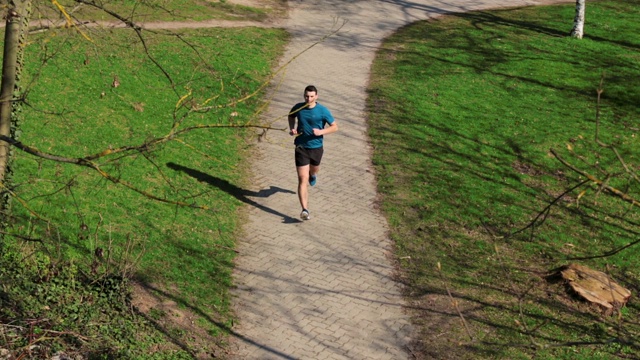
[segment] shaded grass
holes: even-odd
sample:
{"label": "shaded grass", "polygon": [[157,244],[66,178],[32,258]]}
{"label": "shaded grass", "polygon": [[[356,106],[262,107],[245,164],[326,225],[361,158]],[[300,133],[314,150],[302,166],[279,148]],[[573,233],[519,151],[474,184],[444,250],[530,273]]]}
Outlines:
{"label": "shaded grass", "polygon": [[[246,6],[223,0],[214,0],[210,1],[204,0],[191,1],[177,0],[165,1],[148,0],[144,1],[119,1],[78,3],[74,1],[58,1],[70,16],[76,20],[109,21],[117,20],[100,9],[111,11],[138,23],[156,21],[199,21],[215,19],[220,20],[255,21],[261,22],[269,20],[270,18],[283,16],[286,12],[287,2],[280,0],[272,0],[265,8],[258,8]],[[60,9],[50,2],[35,2],[33,6],[35,15],[32,19],[52,19],[61,18]]]}
{"label": "shaded grass", "polygon": [[[599,254],[637,239],[639,213],[591,185],[578,203],[579,190],[566,195],[534,226],[526,228],[549,203],[582,179],[559,163],[549,152],[550,147],[591,173],[604,177],[591,163],[614,175],[625,172],[611,152],[594,145],[596,90],[603,74],[605,79],[601,113],[601,140],[617,145],[626,161],[636,169],[638,149],[637,132],[640,69],[634,12],[637,2],[602,1],[589,3],[585,40],[569,39],[575,5],[512,9],[456,14],[408,26],[386,40],[377,55],[369,88],[370,130],[382,201],[409,285],[407,294],[416,307],[416,320],[423,332],[420,345],[424,358],[614,358],[639,351],[632,335],[639,331],[635,317],[639,308],[633,299],[620,319],[599,316],[597,312],[567,295],[561,285],[546,282],[546,272],[569,262],[570,257]],[[627,286],[637,290],[637,246],[612,257],[580,261],[595,268],[608,271]],[[444,289],[444,283],[451,287],[474,331],[470,341]],[[610,185],[637,194],[638,184],[623,176],[611,178]],[[584,345],[554,346],[567,342],[578,342]]]}
{"label": "shaded grass", "polygon": [[[25,100],[21,113],[20,141],[45,152],[71,158],[84,156],[127,145],[139,145],[150,139],[165,135],[178,122],[181,128],[204,125],[221,127],[194,131],[178,136],[174,141],[133,152],[99,158],[96,163],[111,176],[140,190],[169,201],[181,201],[194,207],[177,206],[152,200],[119,184],[112,183],[93,170],[75,165],[52,162],[18,152],[14,163],[15,194],[10,232],[16,248],[20,248],[24,238],[41,240],[41,245],[24,249],[27,258],[43,253],[47,263],[71,264],[91,280],[115,273],[133,277],[140,284],[153,290],[161,301],[171,301],[195,316],[194,318],[217,343],[198,344],[193,334],[174,329],[151,328],[143,319],[134,316],[132,321],[142,325],[122,324],[126,335],[111,337],[108,333],[88,334],[102,339],[88,346],[95,349],[104,346],[119,356],[130,358],[150,356],[190,356],[220,346],[232,320],[229,310],[229,293],[234,254],[234,238],[238,235],[246,167],[243,160],[251,149],[247,131],[233,125],[257,124],[261,93],[250,97],[266,80],[287,39],[284,30],[246,28],[242,29],[206,29],[175,32],[144,32],[147,56],[142,44],[132,31],[89,29],[90,43],[73,29],[34,35],[25,55],[27,70],[23,77]],[[158,337],[175,344],[167,353],[149,354],[157,350]],[[210,181],[191,175],[189,169],[206,175]],[[115,326],[102,317],[105,326]]]}

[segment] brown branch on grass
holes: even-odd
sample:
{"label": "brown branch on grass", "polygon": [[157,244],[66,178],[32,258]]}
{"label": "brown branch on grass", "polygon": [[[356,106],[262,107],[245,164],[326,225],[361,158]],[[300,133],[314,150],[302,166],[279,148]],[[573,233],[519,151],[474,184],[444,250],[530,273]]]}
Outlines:
{"label": "brown branch on grass", "polygon": [[[542,348],[541,344],[535,341],[533,334],[542,326],[549,321],[543,321],[532,329],[529,329],[528,325],[527,325],[523,308],[523,301],[527,293],[532,289],[534,285],[532,283],[527,290],[523,293],[518,296],[518,312],[520,320],[519,325],[523,328],[525,333],[529,338],[532,345],[537,348]],[[512,291],[517,292],[511,281]]]}
{"label": "brown branch on grass", "polygon": [[18,196],[15,192],[8,188],[4,182],[0,182],[0,190],[7,192],[10,196],[18,201],[30,214],[39,219],[43,220],[45,219],[41,216],[34,210],[28,205],[28,201]]}
{"label": "brown branch on grass", "polygon": [[250,128],[267,130],[271,130],[286,131],[288,128],[276,128],[269,125],[247,124],[234,124],[230,125],[222,124],[201,124],[199,125],[195,125],[186,127],[182,129],[174,131],[173,136],[177,136],[182,134],[188,132],[195,130],[207,129],[222,128]]}
{"label": "brown branch on grass", "polygon": [[66,335],[67,336],[71,336],[86,343],[90,341],[91,340],[90,338],[71,331],[57,331],[48,329],[44,329],[42,333],[49,334],[50,334],[58,336]]}
{"label": "brown branch on grass", "polygon": [[117,154],[121,154],[125,156],[132,153],[147,153],[150,149],[173,140],[178,136],[196,130],[218,128],[252,128],[271,129],[284,131],[284,129],[276,129],[269,126],[247,124],[243,125],[205,124],[192,126],[178,130],[174,123],[174,125],[167,135],[155,138],[138,145],[129,145],[116,148],[109,148],[97,153],[82,157],[73,158],[45,152],[7,136],[0,135],[0,140],[5,141],[11,145],[27,153],[40,158],[57,162],[73,164],[89,168],[95,170],[98,174],[112,183],[121,185],[133,191],[150,199],[161,202],[184,207],[191,207],[206,210],[211,209],[207,206],[164,198],[138,188],[132,184],[108,173],[95,161],[110,156]]}
{"label": "brown branch on grass", "polygon": [[[528,225],[506,236],[505,239],[507,239],[524,231],[530,228],[532,229],[532,237],[533,233],[534,227],[538,225],[543,223],[548,215],[552,207],[566,195],[581,187],[591,180],[587,179],[570,188],[555,198],[541,211],[538,214]],[[486,224],[483,223],[487,229]],[[543,218],[540,220],[541,216]]]}
{"label": "brown branch on grass", "polygon": [[90,6],[98,9],[117,19],[133,30],[143,46],[144,52],[148,59],[154,63],[157,68],[161,71],[170,84],[172,89],[175,91],[175,84],[171,76],[157,60],[152,56],[146,43],[145,39],[142,34],[142,27],[130,19],[126,18],[115,12],[105,8],[103,5],[96,3],[92,1],[80,0],[76,0],[76,2]]}
{"label": "brown branch on grass", "polygon": [[596,116],[596,120],[595,141],[599,146],[612,150],[620,164],[622,165],[625,170],[636,182],[640,183],[640,179],[635,172],[632,171],[628,166],[616,148],[616,147],[611,144],[607,144],[601,141],[599,136],[600,120],[600,114],[601,96],[604,91],[603,85],[604,81],[604,74],[603,72],[597,91]]}
{"label": "brown branch on grass", "polygon": [[223,249],[232,251],[237,254],[240,254],[240,251],[231,247],[226,246],[218,244],[211,244],[215,247]]}
{"label": "brown branch on grass", "polygon": [[[223,128],[256,128],[261,129],[265,132],[271,129],[285,131],[285,128],[277,129],[271,126],[275,120],[264,125],[258,125],[248,122],[244,124],[207,124],[191,126],[179,129],[184,119],[193,112],[199,112],[233,106],[254,97],[268,86],[275,77],[284,72],[287,66],[308,50],[319,44],[342,29],[346,21],[336,28],[337,20],[331,30],[321,38],[293,57],[276,71],[254,91],[240,98],[225,104],[208,107],[199,106],[190,109],[177,118],[176,110],[182,108],[185,102],[191,95],[190,90],[186,95],[182,95],[177,102],[174,111],[174,122],[168,133],[164,136],[155,138],[138,145],[129,145],[116,148],[109,148],[97,153],[81,157],[68,157],[45,152],[6,136],[0,136],[0,139],[27,153],[40,158],[57,162],[73,164],[89,168],[95,171],[102,177],[115,184],[119,184],[152,200],[181,206],[210,209],[206,206],[201,206],[180,201],[176,201],[157,196],[115,176],[102,169],[96,160],[117,154],[124,156],[129,156],[133,153],[145,154],[155,146],[174,140],[179,135],[199,129]],[[175,91],[175,85],[170,75],[153,57],[150,53],[142,33],[142,27],[131,20],[105,8],[101,5],[89,0],[75,0],[80,4],[85,4],[99,9],[125,24],[128,27],[135,31],[144,49],[146,55],[160,70],[171,84],[171,88]],[[59,9],[65,16],[68,26],[77,26],[72,22],[64,7],[56,2]],[[216,98],[216,96],[206,100],[204,104]],[[146,157],[154,167],[159,167]]]}
{"label": "brown branch on grass", "polygon": [[[331,28],[332,30],[325,34],[317,41],[313,43],[295,55],[291,58],[274,72],[253,92],[239,99],[233,100],[227,104],[203,107],[197,110],[202,111],[207,111],[216,108],[230,107],[236,105],[256,96],[260,92],[270,85],[275,78],[280,75],[283,79],[286,72],[287,67],[302,55],[314,47],[322,43],[332,36],[338,33],[346,24],[349,20],[343,20],[341,24],[338,24],[338,19],[334,19],[334,22]],[[280,118],[291,114],[287,114],[267,122],[267,130],[271,129],[271,125]],[[279,81],[276,90],[280,87],[281,81]],[[263,107],[266,107],[270,101],[267,101]],[[205,103],[209,101],[208,99]]]}
{"label": "brown branch on grass", "polygon": [[640,205],[640,201],[639,201],[625,193],[607,184],[607,182],[600,179],[576,167],[565,160],[553,149],[550,149],[550,151],[557,160],[570,169],[575,172],[593,182],[597,184],[602,190],[606,190],[608,192],[633,205]]}
{"label": "brown branch on grass", "polygon": [[437,270],[442,280],[448,295],[455,309],[458,314],[465,329],[467,333],[471,340],[474,340],[474,337],[469,327],[467,322],[458,305],[458,301],[454,298],[450,290],[446,279],[442,271],[440,261],[437,264]]}
{"label": "brown branch on grass", "polygon": [[7,232],[3,231],[0,231],[0,234],[4,235],[18,238],[24,241],[30,242],[34,242],[43,243],[43,241],[42,239],[32,238],[21,235],[14,233]]}
{"label": "brown branch on grass", "polygon": [[[540,346],[541,349],[545,349],[563,347],[582,346],[599,345],[603,345],[615,343],[628,344],[626,343],[630,343],[619,338],[613,338],[606,341],[583,341],[565,342],[546,344]],[[532,348],[531,344],[513,343],[495,343],[484,341],[482,342],[488,345],[505,346],[517,348]]]}
{"label": "brown branch on grass", "polygon": [[266,125],[245,124],[241,125],[234,124],[230,125],[220,124],[202,124],[188,127],[178,130],[173,129],[167,135],[149,140],[139,145],[129,145],[116,148],[109,148],[97,153],[83,157],[73,158],[63,156],[44,152],[32,146],[27,145],[10,137],[0,135],[0,139],[21,150],[37,157],[58,162],[74,164],[89,167],[94,167],[93,161],[108,156],[120,153],[133,152],[145,152],[158,145],[174,140],[176,136],[192,131],[197,130],[219,128],[256,128],[261,129],[285,131],[285,128],[276,128]]}
{"label": "brown branch on grass", "polygon": [[[606,174],[606,178],[602,180],[591,174],[578,168],[564,159],[554,150],[550,149],[551,152],[558,161],[576,173],[586,178],[584,182],[591,181],[598,185],[598,190],[597,195],[604,191],[610,193],[628,203],[632,206],[640,205],[640,201],[631,196],[627,193],[609,185],[609,181],[613,175]],[[604,91],[603,85],[604,81],[604,72],[597,90],[596,119],[596,124],[594,141],[601,147],[611,150],[628,175],[639,183],[640,181],[636,173],[631,170],[614,145],[604,143],[600,138],[600,114],[601,96]],[[567,258],[567,260],[585,260],[608,257],[616,254],[628,248],[640,243],[640,239],[598,255]]]}
{"label": "brown branch on grass", "polygon": [[[342,23],[338,25],[338,19],[336,18],[330,30],[318,40],[307,47],[298,53],[281,66],[274,72],[256,89],[252,92],[238,99],[236,99],[226,104],[199,107],[196,111],[205,112],[210,110],[234,106],[254,97],[271,84],[272,80],[281,74],[283,75],[289,65],[299,57],[311,49],[337,33],[345,26],[348,21],[343,19]],[[175,90],[175,84],[170,75],[154,57],[150,53],[145,40],[142,34],[143,26],[117,13],[107,9],[103,6],[92,1],[82,0],[75,0],[79,3],[91,6],[101,10],[120,21],[128,27],[135,31],[144,49],[145,54],[157,67],[161,71],[171,84],[171,88]],[[188,46],[201,58],[202,58],[196,48],[181,37],[177,33],[176,36]],[[185,95],[178,101],[178,105],[182,103],[189,95]],[[214,96],[204,101],[204,105],[219,96]],[[275,119],[267,124],[271,124],[278,119]]]}
{"label": "brown branch on grass", "polygon": [[514,281],[510,278],[511,274],[507,268],[505,262],[502,257],[497,245],[494,245],[494,249],[500,268],[504,273],[506,279],[509,279],[508,284],[514,294],[518,294],[518,316],[520,320],[515,320],[516,324],[520,326],[524,329],[524,333],[528,336],[531,344],[533,348],[541,348],[542,345],[536,342],[533,335],[538,329],[545,325],[549,321],[543,321],[531,329],[529,329],[525,319],[525,315],[523,309],[523,301],[528,293],[535,286],[532,284],[521,294],[515,285]]}
{"label": "brown branch on grass", "polygon": [[638,239],[628,244],[598,255],[589,256],[581,257],[576,257],[568,258],[565,260],[586,260],[609,257],[616,254],[622,251],[639,243],[640,243],[640,239]]}
{"label": "brown branch on grass", "polygon": [[31,334],[29,334],[29,343],[22,347],[21,352],[16,357],[17,360],[28,358],[31,354],[31,350],[34,345],[48,340],[52,340],[57,337],[64,336],[69,336],[73,337],[82,342],[87,343],[92,339],[74,332],[68,331],[58,331],[47,329],[43,329],[41,334],[37,337],[33,336],[32,330],[34,329],[30,328]]}

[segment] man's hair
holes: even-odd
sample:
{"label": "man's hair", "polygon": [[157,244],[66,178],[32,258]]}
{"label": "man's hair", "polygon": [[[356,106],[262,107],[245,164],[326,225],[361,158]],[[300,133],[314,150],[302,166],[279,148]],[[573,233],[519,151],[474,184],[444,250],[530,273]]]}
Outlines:
{"label": "man's hair", "polygon": [[305,93],[308,92],[315,92],[316,94],[318,93],[317,88],[313,85],[309,85],[305,87]]}

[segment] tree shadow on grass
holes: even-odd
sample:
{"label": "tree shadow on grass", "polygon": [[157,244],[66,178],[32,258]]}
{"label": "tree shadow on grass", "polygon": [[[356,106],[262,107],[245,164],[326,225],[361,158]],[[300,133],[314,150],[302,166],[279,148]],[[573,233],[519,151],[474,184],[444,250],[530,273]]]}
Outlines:
{"label": "tree shadow on grass", "polygon": [[205,182],[233,196],[240,201],[274,215],[282,217],[284,223],[296,223],[301,221],[269,207],[263,205],[251,199],[251,197],[262,198],[266,198],[280,192],[291,194],[297,194],[290,190],[281,188],[276,186],[271,186],[267,189],[262,189],[257,192],[240,188],[230,182],[197,170],[170,162],[166,166],[177,171],[181,171],[201,182]]}
{"label": "tree shadow on grass", "polygon": [[[157,330],[164,334],[169,342],[191,355],[193,359],[209,358],[218,357],[216,353],[205,354],[217,348],[225,352],[224,347],[219,344],[213,344],[209,342],[218,342],[216,336],[203,329],[196,330],[197,325],[185,326],[175,319],[176,315],[172,314],[165,315],[160,319],[150,316],[150,312],[134,307],[134,311],[145,319]],[[151,297],[155,298],[154,307],[168,301],[177,304],[176,309],[181,308],[180,312],[186,317],[195,316],[200,317],[210,324],[238,341],[248,343],[260,348],[281,359],[293,359],[295,358],[273,347],[242,335],[233,329],[233,323],[229,324],[222,319],[217,319],[186,299],[145,281],[138,280],[136,284],[139,289],[147,293]],[[177,330],[186,330],[186,332],[176,331]]]}
{"label": "tree shadow on grass", "polygon": [[[477,28],[485,24],[508,26],[519,29],[523,29],[552,36],[565,37],[569,36],[573,22],[575,2],[564,0],[549,0],[535,6],[544,5],[562,7],[568,9],[565,26],[561,28],[550,26],[535,18],[524,20],[500,16],[501,14],[525,9],[533,6],[525,4],[517,4],[503,8],[492,9],[489,11],[475,10],[473,2],[463,3],[458,5],[454,2],[449,3],[443,2],[439,5],[421,4],[415,1],[395,0],[384,0],[382,1],[400,7],[408,19],[417,18],[411,13],[418,13],[437,15],[449,15],[467,19],[473,23]],[[625,39],[599,36],[589,31],[586,37],[595,41],[604,42],[635,49],[639,47],[639,43]],[[615,4],[607,4],[602,7],[613,13],[620,12]],[[588,22],[588,29],[592,23]]]}

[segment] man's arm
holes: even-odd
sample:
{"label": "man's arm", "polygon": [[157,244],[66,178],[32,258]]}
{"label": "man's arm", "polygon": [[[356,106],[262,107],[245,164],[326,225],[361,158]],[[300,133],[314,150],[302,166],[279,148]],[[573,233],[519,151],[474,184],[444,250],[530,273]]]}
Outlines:
{"label": "man's arm", "polygon": [[295,135],[297,134],[297,130],[295,127],[296,117],[293,115],[289,115],[288,118],[289,127],[290,131],[289,134],[291,135]]}
{"label": "man's arm", "polygon": [[329,125],[330,126],[323,129],[313,129],[314,135],[318,136],[330,134],[335,132],[339,130],[338,129],[337,121],[335,121]]}

